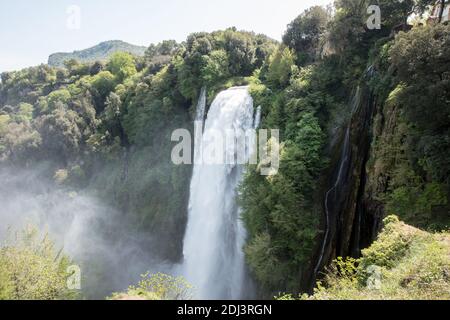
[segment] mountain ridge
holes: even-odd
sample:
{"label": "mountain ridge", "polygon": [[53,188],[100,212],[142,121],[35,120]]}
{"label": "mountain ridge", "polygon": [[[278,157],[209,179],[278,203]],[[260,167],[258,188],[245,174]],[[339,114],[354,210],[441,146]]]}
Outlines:
{"label": "mountain ridge", "polygon": [[48,65],[55,67],[64,67],[64,62],[73,59],[77,60],[81,62],[90,62],[101,61],[105,60],[110,57],[114,53],[120,51],[128,52],[136,56],[143,56],[147,47],[143,46],[139,46],[128,43],[121,40],[108,40],[100,43],[96,45],[83,50],[76,50],[72,52],[59,52],[51,54],[48,59]]}

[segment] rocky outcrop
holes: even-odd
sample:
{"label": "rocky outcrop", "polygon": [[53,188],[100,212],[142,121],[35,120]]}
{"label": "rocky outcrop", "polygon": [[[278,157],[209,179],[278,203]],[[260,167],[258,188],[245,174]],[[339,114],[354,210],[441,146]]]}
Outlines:
{"label": "rocky outcrop", "polygon": [[332,160],[331,172],[327,190],[324,194],[323,204],[324,216],[323,238],[320,246],[317,250],[316,261],[314,272],[315,276],[320,276],[320,271],[334,259],[340,256],[351,256],[358,257],[362,249],[368,247],[373,241],[380,230],[383,213],[382,205],[371,196],[371,191],[367,189],[368,174],[367,166],[370,154],[372,139],[372,129],[373,119],[379,107],[376,97],[367,86],[363,85],[356,90],[352,102],[352,115],[347,127],[341,134],[341,141],[335,149],[333,153],[337,155]]}

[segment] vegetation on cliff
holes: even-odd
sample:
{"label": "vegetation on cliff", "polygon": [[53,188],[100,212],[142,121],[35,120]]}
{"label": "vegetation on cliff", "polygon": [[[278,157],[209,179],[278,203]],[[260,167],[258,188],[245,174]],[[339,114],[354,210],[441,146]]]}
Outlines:
{"label": "vegetation on cliff", "polygon": [[130,286],[126,293],[115,293],[108,299],[115,300],[191,300],[194,289],[183,277],[173,277],[162,273],[152,274],[146,273],[148,274],[143,275],[141,280],[137,286]]}
{"label": "vegetation on cliff", "polygon": [[[350,97],[358,86],[368,88],[375,102],[372,144],[367,165],[363,161],[362,172],[351,173],[358,176],[357,189],[352,200],[352,206],[365,206],[364,218],[372,223],[365,232],[369,233],[378,227],[376,220],[387,214],[396,214],[412,225],[428,229],[443,230],[450,226],[449,204],[450,184],[448,178],[448,115],[450,97],[448,87],[449,25],[416,26],[409,32],[392,33],[392,28],[404,23],[411,12],[421,13],[427,5],[427,1],[394,3],[386,1],[380,4],[383,15],[381,29],[370,30],[366,27],[366,7],[358,1],[335,1],[336,13],[331,15],[321,8],[313,8],[302,14],[290,24],[279,49],[269,58],[255,77],[251,89],[257,104],[263,106],[263,128],[280,128],[282,139],[282,158],[279,176],[267,178],[260,176],[256,167],[250,169],[243,184],[241,200],[244,218],[250,234],[246,252],[250,267],[264,291],[275,293],[281,289],[296,292],[308,289],[308,278],[315,263],[314,256],[325,232],[323,200],[331,182],[327,179],[336,165],[347,125],[358,128],[366,119],[356,119],[352,114]],[[340,216],[338,233],[345,228],[353,232],[356,216],[348,221]],[[352,160],[356,157],[365,158],[365,154],[352,155]],[[354,136],[353,141],[362,138]]]}
{"label": "vegetation on cliff", "polygon": [[379,200],[386,204],[386,211],[400,216],[405,222],[424,228],[442,230],[450,225],[449,204],[449,162],[448,158],[450,125],[449,118],[449,104],[450,100],[448,62],[445,57],[450,54],[450,30],[448,26],[438,25],[437,26],[417,27],[407,33],[400,33],[394,40],[383,45],[380,50],[379,63],[383,73],[371,83],[385,100],[382,109],[375,119],[373,149],[369,167],[370,171],[369,190]]}
{"label": "vegetation on cliff", "polygon": [[[389,216],[384,221],[385,227],[373,244],[362,252],[362,257],[358,259],[346,258],[339,258],[328,268],[324,280],[319,283],[312,296],[303,295],[302,299],[313,300],[435,300],[450,299],[450,236],[449,232],[430,233],[417,229],[402,222],[395,216]],[[292,296],[285,296],[280,299],[292,299]]]}

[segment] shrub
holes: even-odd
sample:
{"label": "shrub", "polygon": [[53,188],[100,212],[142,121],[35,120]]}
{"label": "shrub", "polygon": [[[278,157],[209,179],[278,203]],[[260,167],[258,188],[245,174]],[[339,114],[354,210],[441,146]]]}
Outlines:
{"label": "shrub", "polygon": [[183,277],[172,277],[172,276],[160,273],[154,274],[146,273],[148,274],[142,275],[142,279],[137,286],[130,286],[126,293],[115,293],[108,299],[115,300],[187,300],[192,299],[192,287]]}
{"label": "shrub", "polygon": [[15,239],[9,240],[5,245],[0,248],[0,299],[13,300],[51,300],[72,299],[76,298],[78,294],[74,291],[67,288],[67,280],[69,275],[67,272],[70,262],[69,258],[60,252],[56,251],[53,243],[49,238],[47,234],[42,238],[36,228],[29,227],[16,235]]}

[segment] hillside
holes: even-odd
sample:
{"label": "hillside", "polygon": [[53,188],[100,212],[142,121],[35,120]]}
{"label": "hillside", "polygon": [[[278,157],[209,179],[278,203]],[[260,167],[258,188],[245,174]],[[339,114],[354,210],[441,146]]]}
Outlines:
{"label": "hillside", "polygon": [[114,40],[112,41],[106,41],[99,44],[93,47],[83,50],[79,51],[75,51],[71,53],[55,53],[49,56],[48,63],[50,66],[57,67],[62,67],[65,61],[72,59],[75,59],[81,62],[87,63],[88,62],[102,61],[107,60],[113,53],[121,51],[130,53],[136,56],[143,56],[147,47],[133,45],[119,40]]}
{"label": "hillside", "polygon": [[317,300],[356,300],[360,299],[369,300],[404,300],[412,299],[419,300],[450,299],[450,233],[429,233],[410,226],[400,221],[394,215],[385,219],[385,226],[382,232],[370,248],[363,250],[362,258],[358,260],[350,259],[344,260],[340,258],[329,269],[324,282],[320,283],[313,296],[303,298]]}

